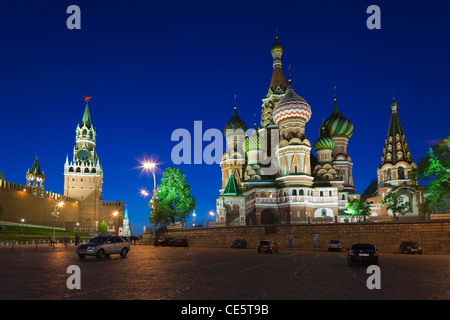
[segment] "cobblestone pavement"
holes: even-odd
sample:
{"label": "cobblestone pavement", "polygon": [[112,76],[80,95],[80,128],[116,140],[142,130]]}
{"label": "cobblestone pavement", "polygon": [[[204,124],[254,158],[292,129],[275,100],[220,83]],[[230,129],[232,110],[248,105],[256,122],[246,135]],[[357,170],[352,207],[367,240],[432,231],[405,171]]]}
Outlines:
{"label": "cobblestone pavement", "polygon": [[[106,300],[118,299],[127,300],[314,300],[321,299],[345,300],[349,299],[368,300],[419,299],[450,300],[450,255],[439,254],[403,255],[396,253],[380,253],[381,289],[368,289],[366,283],[371,274],[367,274],[367,266],[346,266],[346,252],[338,252],[295,250],[281,250],[280,254],[257,254],[255,249],[204,248],[192,247],[188,249],[132,245],[129,255],[123,259],[116,255],[98,262],[94,256],[80,261],[73,245],[66,249],[60,245],[54,249],[44,246],[37,248],[31,245],[14,247],[0,247],[0,299],[63,300],[93,299]],[[81,289],[67,289],[66,281],[72,274],[66,272],[69,265],[79,266],[81,273]]]}

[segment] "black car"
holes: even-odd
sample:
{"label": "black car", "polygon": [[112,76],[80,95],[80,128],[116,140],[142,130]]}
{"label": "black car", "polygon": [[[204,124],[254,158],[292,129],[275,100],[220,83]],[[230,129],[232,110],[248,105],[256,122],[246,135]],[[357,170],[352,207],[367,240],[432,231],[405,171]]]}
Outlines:
{"label": "black car", "polygon": [[231,248],[240,248],[245,249],[247,247],[247,243],[245,239],[236,239],[236,241],[235,239],[231,245]]}
{"label": "black car", "polygon": [[156,240],[156,243],[155,244],[159,246],[168,246],[170,245],[170,241],[174,239],[173,237],[164,237],[164,238]]}
{"label": "black car", "polygon": [[347,264],[350,266],[355,263],[360,264],[370,264],[379,265],[379,255],[377,250],[373,244],[365,243],[353,243],[350,249],[347,248],[348,253],[347,258]]}
{"label": "black car", "polygon": [[174,247],[188,247],[188,244],[186,239],[174,239],[169,241],[169,246]]}
{"label": "black car", "polygon": [[403,241],[400,245],[400,253],[412,254],[419,253],[417,254],[422,254],[422,248],[417,242],[411,241]]}

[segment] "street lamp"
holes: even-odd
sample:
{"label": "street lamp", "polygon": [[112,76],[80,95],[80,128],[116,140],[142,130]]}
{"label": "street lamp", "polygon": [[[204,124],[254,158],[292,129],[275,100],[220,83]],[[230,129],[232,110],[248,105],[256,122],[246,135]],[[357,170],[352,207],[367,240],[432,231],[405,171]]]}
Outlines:
{"label": "street lamp", "polygon": [[[156,208],[157,192],[159,192],[159,188],[156,187],[156,177],[155,173],[157,166],[156,168],[156,163],[149,161],[145,161],[141,162],[144,172],[152,171],[154,183],[153,196],[150,202],[149,203],[149,207],[150,205],[153,215],[153,237],[156,238]],[[141,194],[145,196],[148,196],[148,192],[145,190],[141,190]]]}
{"label": "street lamp", "polygon": [[55,210],[59,207],[60,209],[64,204],[64,202],[61,202],[56,205],[52,214],[52,219],[54,224],[53,229],[53,242],[56,242],[55,230],[56,220],[57,220],[59,216],[59,212],[58,212]]}
{"label": "street lamp", "polygon": [[116,211],[112,213],[112,225],[114,228],[114,233],[115,231],[115,218],[118,214],[118,211]]}
{"label": "street lamp", "polygon": [[193,217],[193,228],[195,225],[196,214],[194,210]]}
{"label": "street lamp", "polygon": [[23,235],[23,228],[25,220],[23,217],[21,220],[20,219],[22,225],[21,232]]}

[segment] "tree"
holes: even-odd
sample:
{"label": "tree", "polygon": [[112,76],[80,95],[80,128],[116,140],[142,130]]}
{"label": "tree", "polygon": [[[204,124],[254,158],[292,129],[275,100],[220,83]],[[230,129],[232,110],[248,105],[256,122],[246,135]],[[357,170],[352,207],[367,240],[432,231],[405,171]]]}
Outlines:
{"label": "tree", "polygon": [[102,234],[107,233],[108,229],[107,223],[106,223],[104,219],[98,226],[98,233]]}
{"label": "tree", "polygon": [[367,219],[366,217],[371,213],[370,203],[368,201],[364,200],[356,199],[351,200],[346,203],[346,208],[348,209],[344,211],[353,215],[353,216],[358,215],[360,215],[364,217],[364,221],[368,220]]}
{"label": "tree", "polygon": [[419,180],[426,184],[425,191],[424,189],[426,195],[423,208],[422,210],[427,213],[431,213],[436,209],[448,206],[450,201],[450,134],[447,138],[439,141],[429,149],[425,158],[420,158],[417,169],[412,172],[412,179]]}
{"label": "tree", "polygon": [[[160,190],[157,195],[158,198],[156,202],[156,224],[159,223],[166,224],[171,222],[182,221],[188,218],[190,212],[192,212],[196,205],[195,198],[191,196],[190,189],[190,185],[186,183],[185,177],[180,170],[169,166],[163,174],[159,188]],[[153,223],[153,218],[154,212],[152,212],[149,218],[150,223]]]}
{"label": "tree", "polygon": [[405,201],[403,196],[393,190],[393,191],[388,192],[384,198],[380,200],[379,204],[383,205],[387,205],[387,209],[392,211],[395,220],[398,220],[398,217],[396,215],[397,212],[400,216],[401,215],[405,214],[405,210],[409,208],[410,205],[409,202]]}

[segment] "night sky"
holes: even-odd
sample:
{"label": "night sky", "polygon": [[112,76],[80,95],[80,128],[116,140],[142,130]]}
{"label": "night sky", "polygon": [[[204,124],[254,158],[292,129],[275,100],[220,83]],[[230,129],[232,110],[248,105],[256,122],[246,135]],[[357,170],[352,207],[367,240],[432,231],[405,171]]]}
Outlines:
{"label": "night sky", "polygon": [[[0,109],[1,147],[0,168],[8,181],[26,184],[25,174],[37,155],[46,177],[45,190],[63,194],[63,173],[66,154],[71,160],[75,139],[75,128],[81,121],[85,106],[84,95],[91,96],[90,109],[92,122],[97,131],[97,152],[104,171],[103,200],[120,200],[127,204],[133,233],[141,234],[144,226],[150,227],[148,200],[139,196],[139,188],[153,189],[153,179],[137,168],[144,157],[156,159],[159,164],[157,183],[166,167],[173,166],[171,150],[178,142],[171,141],[172,131],[182,127],[194,134],[194,121],[202,121],[203,132],[211,128],[222,130],[232,115],[236,93],[239,116],[252,128],[255,112],[259,123],[262,101],[268,89],[272,72],[271,46],[275,43],[275,26],[284,49],[282,60],[286,79],[290,63],[294,90],[308,102],[312,109],[312,117],[306,126],[306,136],[312,143],[317,139],[320,123],[332,112],[335,85],[339,110],[355,125],[355,131],[349,142],[348,152],[354,162],[353,173],[357,193],[362,193],[376,175],[390,119],[392,95],[394,88],[400,118],[413,159],[417,163],[433,143],[449,135],[450,68],[449,23],[450,3],[446,1],[308,1],[132,1],[31,1],[18,0],[0,3]],[[177,165],[185,175],[196,201],[197,224],[212,221],[207,212],[215,209],[221,183],[220,164],[204,164]],[[67,7],[74,4],[81,8],[81,30],[70,30],[66,27]],[[381,8],[381,30],[368,30],[366,8],[373,3]]]}

